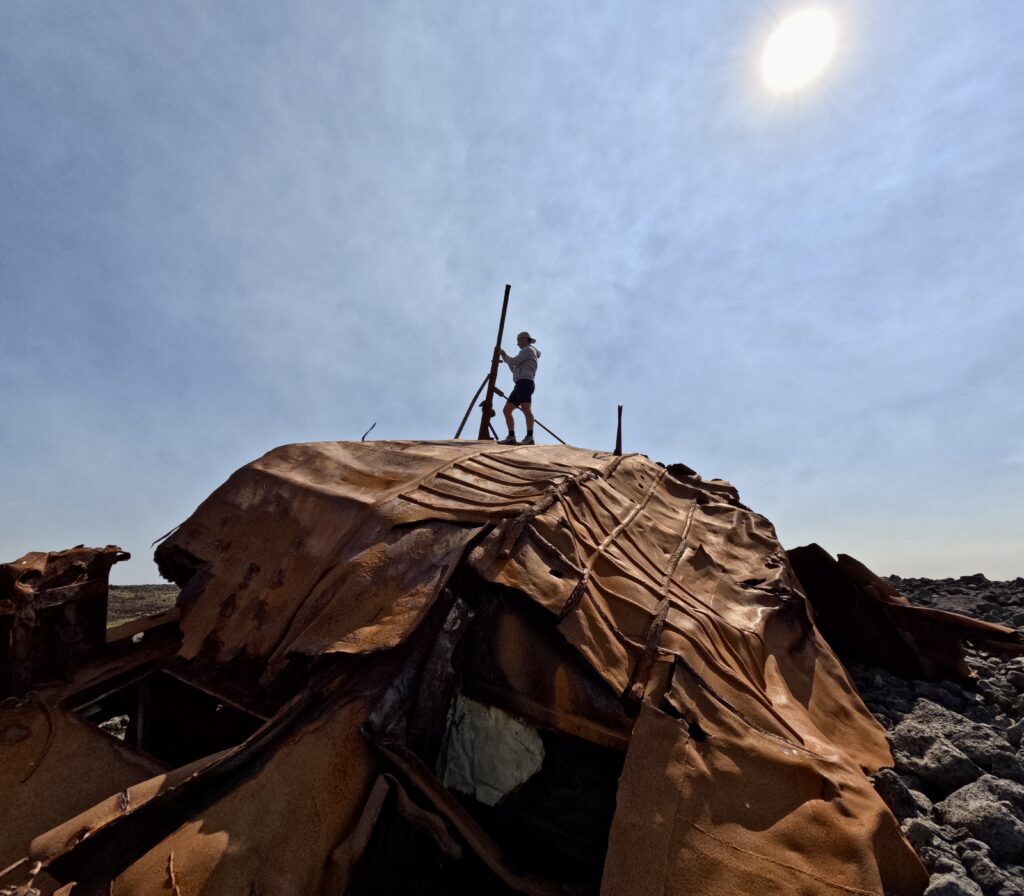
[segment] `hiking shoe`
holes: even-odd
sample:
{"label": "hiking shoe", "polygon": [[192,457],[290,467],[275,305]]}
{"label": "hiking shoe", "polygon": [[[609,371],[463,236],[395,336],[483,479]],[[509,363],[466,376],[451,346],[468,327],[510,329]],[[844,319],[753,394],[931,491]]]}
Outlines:
{"label": "hiking shoe", "polygon": [[533,436],[527,435],[520,444],[525,445],[533,445],[535,444]]}
{"label": "hiking shoe", "polygon": [[504,439],[498,441],[498,444],[513,445],[518,444],[514,434],[510,434]]}

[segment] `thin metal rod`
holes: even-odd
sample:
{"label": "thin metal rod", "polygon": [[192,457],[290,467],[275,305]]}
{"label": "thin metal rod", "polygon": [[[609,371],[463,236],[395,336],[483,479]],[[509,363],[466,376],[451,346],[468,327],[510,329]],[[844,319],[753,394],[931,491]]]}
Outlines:
{"label": "thin metal rod", "polygon": [[488,386],[482,406],[481,419],[478,438],[482,440],[488,439],[488,430],[491,419],[494,415],[493,400],[500,358],[501,346],[511,286],[506,283],[496,343],[493,353],[491,367],[488,377]]}
{"label": "thin metal rod", "polygon": [[618,415],[617,432],[614,453],[614,455],[621,456],[622,452],[622,416],[623,406],[620,402],[618,405]]}
{"label": "thin metal rod", "polygon": [[471,400],[463,418],[454,437],[455,439],[459,439],[466,423],[481,392],[487,383],[489,378],[489,373],[484,379]]}
{"label": "thin metal rod", "polygon": [[[552,431],[549,429],[534,416],[534,423],[565,446],[567,443]],[[494,392],[498,395],[509,400],[499,388],[495,387]],[[519,403],[511,402],[515,408],[519,408],[520,407]]]}

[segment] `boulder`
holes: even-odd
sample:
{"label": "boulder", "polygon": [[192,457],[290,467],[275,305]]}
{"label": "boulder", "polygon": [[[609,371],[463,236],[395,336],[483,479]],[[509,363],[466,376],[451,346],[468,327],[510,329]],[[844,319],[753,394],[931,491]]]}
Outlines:
{"label": "boulder", "polygon": [[1016,722],[1006,730],[1005,735],[1009,743],[1016,748],[1020,748],[1022,740],[1024,737],[1024,719]]}
{"label": "boulder", "polygon": [[968,877],[966,873],[959,873],[954,871],[939,873],[933,875],[923,896],[985,896],[980,886]]}
{"label": "boulder", "polygon": [[931,820],[920,818],[914,818],[903,823],[901,827],[907,839],[919,854],[926,850],[931,850],[952,859],[956,859],[956,851],[949,842],[952,832]]}
{"label": "boulder", "polygon": [[971,877],[980,887],[985,896],[1008,896],[1011,892],[1022,892],[1015,881],[1005,872],[1001,869],[983,852],[979,850],[972,850],[962,853],[961,860]]}
{"label": "boulder", "polygon": [[1024,805],[1024,786],[987,775],[978,781],[960,788],[935,806],[935,814],[946,825],[965,828],[972,836],[988,845],[995,860],[1001,862],[1019,862],[1024,860],[1024,821],[1022,817]]}
{"label": "boulder", "polygon": [[1000,759],[1004,760],[1013,759],[1013,748],[1001,734],[987,725],[973,721],[930,700],[921,697],[915,704],[912,710],[894,729],[891,737],[894,748],[912,757],[923,757],[929,748],[943,740],[949,743],[978,767],[992,773],[994,764]]}
{"label": "boulder", "polygon": [[871,777],[876,791],[893,813],[900,821],[921,815],[918,804],[911,791],[893,769],[882,769]]}
{"label": "boulder", "polygon": [[941,797],[976,780],[984,774],[968,757],[943,738],[937,738],[918,755],[913,755],[902,751],[894,746],[893,754],[897,771],[914,775],[919,778],[932,798]]}

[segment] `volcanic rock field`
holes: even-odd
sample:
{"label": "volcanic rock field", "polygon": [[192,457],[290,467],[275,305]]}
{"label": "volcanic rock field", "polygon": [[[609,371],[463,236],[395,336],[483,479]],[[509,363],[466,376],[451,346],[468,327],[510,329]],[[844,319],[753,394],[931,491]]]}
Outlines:
{"label": "volcanic rock field", "polygon": [[[895,769],[885,769],[873,776],[875,787],[900,821],[903,830],[932,876],[926,894],[934,896],[1024,896],[1024,712],[1024,657],[1006,658],[968,650],[968,663],[978,676],[975,685],[966,688],[954,682],[932,682],[902,679],[876,667],[850,666],[850,671],[866,704],[885,727],[895,760]],[[964,613],[989,621],[1019,628],[1024,626],[1024,579],[995,583],[978,574],[957,579],[932,580],[889,577],[891,584],[917,605]]]}

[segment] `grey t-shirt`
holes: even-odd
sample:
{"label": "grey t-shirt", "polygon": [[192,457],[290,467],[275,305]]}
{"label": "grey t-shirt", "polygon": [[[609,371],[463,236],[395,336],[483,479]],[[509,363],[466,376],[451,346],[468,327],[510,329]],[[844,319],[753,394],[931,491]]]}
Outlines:
{"label": "grey t-shirt", "polygon": [[531,344],[522,348],[516,356],[508,356],[505,360],[511,368],[514,382],[523,379],[535,380],[537,370],[537,361],[540,356],[540,351]]}

